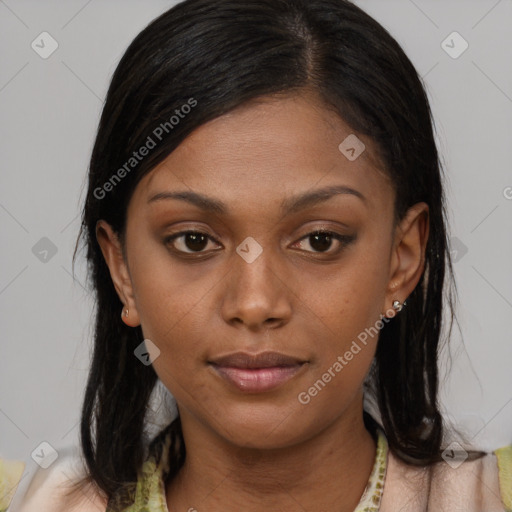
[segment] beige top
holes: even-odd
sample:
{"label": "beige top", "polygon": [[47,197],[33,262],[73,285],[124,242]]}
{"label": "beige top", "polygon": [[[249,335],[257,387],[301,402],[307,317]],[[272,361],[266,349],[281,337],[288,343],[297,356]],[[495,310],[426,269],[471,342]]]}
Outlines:
{"label": "beige top", "polygon": [[[426,511],[441,512],[512,512],[512,446],[494,452],[474,461],[465,461],[460,464],[438,463],[429,467],[415,467],[405,464],[388,451],[387,442],[383,434],[379,434],[375,464],[366,490],[354,512],[422,512]],[[79,453],[76,451],[60,457],[50,468],[36,472],[24,497],[16,496],[8,512],[107,512],[107,503],[92,488],[84,489],[80,502],[71,506],[63,500],[62,495],[71,481],[84,473]],[[150,458],[146,461],[138,483],[137,504],[126,508],[126,512],[169,512],[165,500],[164,478],[167,461],[165,455],[168,451],[168,443],[164,442],[161,449],[163,454],[158,465]]]}

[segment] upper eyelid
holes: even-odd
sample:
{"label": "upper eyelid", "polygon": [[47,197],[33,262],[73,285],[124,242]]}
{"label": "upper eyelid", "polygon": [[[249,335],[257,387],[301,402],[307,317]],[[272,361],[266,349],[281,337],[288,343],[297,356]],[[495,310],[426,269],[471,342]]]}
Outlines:
{"label": "upper eyelid", "polygon": [[[205,231],[202,231],[198,229],[186,229],[167,236],[168,239],[175,238],[191,233],[198,234],[202,234],[215,241],[220,244],[215,235],[211,235]],[[300,237],[298,240],[301,240],[311,235],[320,233],[331,234],[339,236],[349,236],[340,234],[342,233],[337,233],[334,229],[330,228],[316,228],[309,231]]]}

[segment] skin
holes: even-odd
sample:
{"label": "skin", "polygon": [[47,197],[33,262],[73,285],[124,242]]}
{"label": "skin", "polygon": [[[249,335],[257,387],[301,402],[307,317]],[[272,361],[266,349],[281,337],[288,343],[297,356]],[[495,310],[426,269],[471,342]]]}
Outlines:
{"label": "skin", "polygon": [[[405,301],[422,276],[428,231],[428,207],[424,202],[412,206],[397,226],[393,225],[394,189],[379,167],[373,142],[359,134],[367,149],[354,161],[349,161],[337,147],[353,130],[311,94],[269,98],[250,103],[199,127],[165,160],[140,181],[128,205],[125,256],[116,235],[105,221],[98,221],[97,237],[121,301],[130,312],[122,321],[133,327],[141,325],[144,333],[161,351],[152,366],[178,403],[187,451],[186,464],[166,490],[169,511],[178,512],[194,508],[200,511],[332,510],[352,511],[362,495],[373,466],[376,446],[362,421],[363,382],[375,353],[377,336],[370,337],[366,346],[306,405],[299,403],[298,394],[308,390],[349,348],[358,335],[390,311],[393,300]],[[255,353],[276,351],[309,361],[291,380],[273,390],[257,394],[244,393],[220,378],[206,361],[236,351]],[[283,200],[332,185],[342,185],[358,190],[366,199],[341,193],[288,215],[280,211]],[[172,199],[148,202],[149,197],[164,191],[193,191],[224,202],[229,213],[206,212],[183,200]],[[198,249],[208,256],[199,258],[185,236],[166,244],[166,236],[193,229],[214,237]],[[308,234],[319,228],[356,238],[346,245],[333,239],[321,253]],[[248,237],[254,238],[264,250],[251,264],[244,260],[235,249]]]}

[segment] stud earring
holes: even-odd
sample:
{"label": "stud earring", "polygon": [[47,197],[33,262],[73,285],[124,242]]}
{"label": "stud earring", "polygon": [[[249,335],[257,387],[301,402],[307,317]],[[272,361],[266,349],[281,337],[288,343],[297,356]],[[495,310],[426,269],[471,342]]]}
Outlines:
{"label": "stud earring", "polygon": [[126,309],[122,311],[121,316],[128,317],[128,316],[129,311],[127,307]]}
{"label": "stud earring", "polygon": [[403,302],[403,305],[400,301],[396,300],[392,303],[392,304],[393,309],[397,312],[400,312],[405,304],[406,306],[406,301]]}

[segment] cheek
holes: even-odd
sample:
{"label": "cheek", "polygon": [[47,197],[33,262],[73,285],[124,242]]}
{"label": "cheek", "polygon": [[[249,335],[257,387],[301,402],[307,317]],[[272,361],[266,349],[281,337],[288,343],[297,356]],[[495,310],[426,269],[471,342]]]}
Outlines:
{"label": "cheek", "polygon": [[211,312],[205,310],[210,302],[209,295],[215,287],[213,276],[197,276],[197,271],[192,268],[189,272],[183,264],[172,263],[169,257],[156,257],[149,251],[144,251],[144,265],[137,262],[142,261],[142,257],[132,265],[131,271],[136,305],[139,315],[144,338],[152,341],[161,352],[152,364],[159,377],[166,386],[177,398],[188,392],[201,394],[203,384],[198,376],[204,350],[204,339],[209,327],[205,324]]}
{"label": "cheek", "polygon": [[302,297],[306,297],[304,311],[314,311],[313,315],[308,315],[311,321],[307,327],[309,338],[316,341],[315,353],[316,359],[308,380],[309,386],[301,389],[305,393],[303,402],[316,402],[315,407],[329,406],[333,401],[339,404],[351,399],[359,391],[372,362],[382,325],[381,317],[387,281],[386,270],[381,263],[383,259],[361,247],[334,272],[327,276],[324,269],[323,277],[305,274],[301,281]]}
{"label": "cheek", "polygon": [[299,289],[297,293],[301,298],[305,311],[311,311],[312,326],[316,322],[317,337],[324,336],[331,339],[332,348],[338,351],[342,350],[361,334],[375,325],[384,311],[383,306],[386,294],[387,274],[383,265],[371,258],[354,254],[351,259],[347,260],[334,271],[315,276],[311,274],[304,273],[299,282]]}
{"label": "cheek", "polygon": [[[202,408],[209,395],[208,383],[209,375],[205,373],[205,333],[208,333],[207,326],[200,324],[205,315],[199,315],[197,301],[193,301],[184,305],[182,300],[181,306],[177,303],[170,304],[164,301],[167,307],[162,315],[158,315],[156,310],[150,311],[144,319],[143,333],[145,337],[153,340],[160,350],[160,354],[153,362],[153,367],[158,376],[180,405],[189,409]],[[173,315],[171,311],[179,311]]]}
{"label": "cheek", "polygon": [[[315,402],[315,408],[333,407],[333,413],[337,412],[349,403],[360,390],[373,360],[380,331],[373,325],[368,326],[367,317],[362,317],[350,325],[348,321],[344,327],[342,318],[336,325],[332,325],[332,330],[336,333],[322,339],[315,352],[316,357],[311,366],[311,370],[297,397],[298,402],[304,405]],[[357,322],[360,327],[356,326]]]}
{"label": "cheek", "polygon": [[183,331],[189,333],[194,331],[194,324],[187,326],[188,317],[192,316],[204,308],[208,299],[208,295],[219,281],[219,277],[205,265],[197,265],[182,263],[172,259],[165,248],[158,247],[154,242],[144,247],[143,243],[136,248],[130,265],[135,301],[145,338],[162,340],[173,339],[181,336]]}
{"label": "cheek", "polygon": [[298,417],[307,418],[321,418],[327,424],[335,419],[357,401],[358,396],[362,394],[362,387],[374,357],[380,329],[375,328],[375,322],[370,320],[372,309],[361,304],[357,307],[348,306],[335,317],[330,325],[331,336],[323,338],[316,351],[317,358],[308,378],[295,397],[298,404]]}

